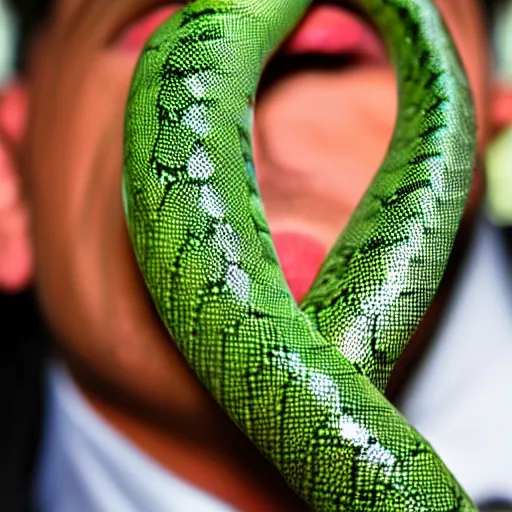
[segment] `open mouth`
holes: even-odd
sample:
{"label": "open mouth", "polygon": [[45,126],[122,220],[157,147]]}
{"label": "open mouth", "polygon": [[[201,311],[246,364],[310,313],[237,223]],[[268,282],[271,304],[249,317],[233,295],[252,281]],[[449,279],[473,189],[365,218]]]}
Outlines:
{"label": "open mouth", "polygon": [[274,83],[288,75],[302,71],[314,70],[323,71],[339,71],[356,66],[382,66],[388,63],[385,45],[372,25],[357,13],[333,1],[318,0],[313,3],[302,22],[269,62],[261,79],[259,93],[263,92]]}
{"label": "open mouth", "polygon": [[355,12],[343,6],[338,2],[323,0],[318,0],[311,5],[307,15],[300,25],[284,45],[283,49],[284,53],[316,53],[322,55],[351,55],[367,62],[379,63],[386,59],[384,46],[372,26]]}

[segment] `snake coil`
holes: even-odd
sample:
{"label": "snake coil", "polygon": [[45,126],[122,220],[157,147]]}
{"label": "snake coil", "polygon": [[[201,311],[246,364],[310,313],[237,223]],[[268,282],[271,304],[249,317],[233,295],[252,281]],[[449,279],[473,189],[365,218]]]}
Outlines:
{"label": "snake coil", "polygon": [[299,309],[285,282],[274,250],[255,177],[251,145],[252,113],[257,85],[264,63],[305,14],[311,0],[195,0],[160,27],[145,48],[136,72],[127,108],[123,194],[129,231],[141,271],[164,323],[196,374],[238,426],[278,468],[292,488],[316,510],[448,512],[477,510],[428,443],[404,419],[382,395],[391,370],[432,299],[443,273],[465,204],[475,157],[474,114],[468,85],[457,54],[438,13],[430,0],[361,0],[342,3],[361,10],[383,34],[396,69],[399,86],[399,115],[388,155],[349,224],[330,253],[304,302]]}

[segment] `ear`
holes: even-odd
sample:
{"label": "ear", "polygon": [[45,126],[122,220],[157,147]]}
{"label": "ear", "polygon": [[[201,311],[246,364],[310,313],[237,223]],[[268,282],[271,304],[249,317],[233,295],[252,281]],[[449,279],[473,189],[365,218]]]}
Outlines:
{"label": "ear", "polygon": [[20,291],[28,285],[32,277],[33,259],[28,233],[28,211],[22,194],[20,177],[17,165],[17,155],[21,150],[21,145],[24,133],[27,111],[27,94],[25,89],[20,83],[13,83],[0,90],[0,291],[13,293]]}

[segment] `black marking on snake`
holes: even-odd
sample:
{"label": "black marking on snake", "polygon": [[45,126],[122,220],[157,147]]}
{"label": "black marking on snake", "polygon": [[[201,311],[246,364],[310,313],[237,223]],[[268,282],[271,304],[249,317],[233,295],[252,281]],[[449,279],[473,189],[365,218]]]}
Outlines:
{"label": "black marking on snake", "polygon": [[358,362],[353,362],[351,363],[353,367],[358,374],[362,376],[366,376],[364,371]]}
{"label": "black marking on snake", "polygon": [[251,306],[250,306],[247,312],[247,315],[252,318],[254,318],[258,320],[267,319],[272,319],[279,318],[275,315],[273,315],[256,309]]}
{"label": "black marking on snake", "polygon": [[384,237],[373,237],[368,240],[360,249],[361,254],[366,255],[377,250],[392,247],[404,243],[408,242],[410,240],[410,236],[408,233],[407,235],[399,236],[394,238]]}
{"label": "black marking on snake", "polygon": [[355,291],[349,283],[348,287],[343,287],[336,293],[326,302],[322,306],[331,308],[336,306],[342,299],[344,304],[349,304],[353,301],[350,300],[355,297]]}
{"label": "black marking on snake", "polygon": [[413,297],[418,294],[418,290],[410,289],[412,290],[402,290],[399,295],[399,297],[405,297],[403,298],[409,297]]}
{"label": "black marking on snake", "polygon": [[239,318],[227,327],[225,327],[222,331],[222,337],[223,341],[227,341],[228,337],[230,336],[234,336],[234,339],[231,341],[235,341],[235,342],[239,340],[239,333],[242,322]]}
{"label": "black marking on snake", "polygon": [[250,149],[252,145],[252,141],[249,133],[246,127],[241,125],[237,125],[236,128],[239,136],[241,147],[243,154],[244,158],[251,159]]}
{"label": "black marking on snake", "polygon": [[320,435],[320,432],[323,428],[323,424],[321,424],[313,430],[308,443],[308,448],[305,457],[307,463],[307,458],[310,457],[310,461],[305,469],[305,470],[310,477],[309,479],[305,478],[301,478],[301,492],[306,496],[310,496],[308,487],[311,487],[310,481],[315,482],[317,477],[316,466],[316,458],[315,456],[318,451],[315,447],[318,439]]}
{"label": "black marking on snake", "polygon": [[402,22],[409,34],[416,44],[418,42],[418,38],[420,34],[420,26],[417,22],[412,19],[408,9],[401,7],[396,9],[395,7],[391,5],[391,8],[397,12],[401,22]]}
{"label": "black marking on snake", "polygon": [[155,161],[154,169],[161,180],[162,176],[165,180],[163,193],[159,204],[157,208],[157,212],[161,212],[166,204],[168,197],[175,185],[180,184],[201,186],[206,181],[198,178],[191,178],[186,174],[187,172],[183,166],[175,167],[166,166],[160,163]]}
{"label": "black marking on snake", "polygon": [[207,25],[203,31],[194,32],[181,36],[178,40],[179,44],[188,45],[192,43],[197,43],[214,42],[220,40],[224,37],[224,33],[219,26],[215,26]]}
{"label": "black marking on snake", "polygon": [[393,362],[393,360],[388,359],[386,352],[381,350],[377,348],[377,344],[378,340],[377,331],[378,317],[381,315],[374,315],[371,329],[370,344],[370,348],[378,367],[383,366],[384,362],[385,363]]}
{"label": "black marking on snake", "polygon": [[409,164],[412,166],[418,165],[426,162],[429,160],[442,157],[442,154],[439,152],[434,152],[430,153],[425,153],[418,155],[409,161]]}
{"label": "black marking on snake", "polygon": [[177,277],[181,268],[181,263],[182,259],[188,248],[200,247],[201,243],[201,239],[198,237],[188,229],[186,234],[185,241],[180,245],[176,251],[175,256],[173,260],[170,268],[171,274]]}
{"label": "black marking on snake", "polygon": [[251,211],[250,216],[250,217],[257,233],[260,234],[262,233],[270,236],[271,232],[267,224],[259,221],[257,217]]}
{"label": "black marking on snake", "polygon": [[425,89],[430,90],[431,90],[434,85],[441,76],[444,75],[444,72],[438,71],[431,71],[429,77],[425,83],[424,85]]}
{"label": "black marking on snake", "polygon": [[169,60],[162,66],[161,73],[162,78],[169,80],[173,77],[176,77],[180,79],[183,79],[194,74],[199,73],[210,71],[220,72],[222,71],[214,70],[210,65],[206,65],[203,67],[192,66],[192,64],[185,69],[179,66],[183,63],[180,61],[175,61]]}
{"label": "black marking on snake", "polygon": [[182,15],[182,19],[179,27],[180,29],[184,27],[188,24],[199,18],[210,15],[213,16],[219,14],[219,10],[212,8],[207,8],[201,11],[191,12],[187,9],[184,9]]}
{"label": "black marking on snake", "polygon": [[[206,106],[208,109],[217,104],[217,101],[213,99],[201,99],[180,108],[171,107],[169,110],[166,106],[159,102],[156,105],[159,121],[161,124],[169,126],[177,122],[181,124],[185,115],[189,110],[193,106]],[[173,115],[176,119],[176,122],[173,118]]]}
{"label": "black marking on snake", "polygon": [[[358,482],[359,466],[360,460],[359,462],[358,458],[361,454],[362,450],[360,446],[354,445],[353,444],[352,449],[354,455],[351,459],[351,466],[350,470],[351,476],[351,482]],[[356,499],[355,492],[351,499]]]}
{"label": "black marking on snake", "polygon": [[225,278],[221,278],[217,280],[208,282],[205,288],[198,290],[197,297],[197,304],[190,316],[196,320],[192,322],[191,327],[190,336],[193,338],[197,337],[199,333],[198,324],[197,325],[203,306],[216,297],[225,296],[228,294],[228,286]]}
{"label": "black marking on snake", "polygon": [[159,122],[160,125],[171,125],[173,122],[171,115],[171,111],[164,106],[164,105],[160,103],[156,103],[155,107],[157,111],[157,115]]}
{"label": "black marking on snake", "polygon": [[264,239],[262,235],[265,235],[269,237],[271,242],[271,233],[269,227],[262,220],[258,219],[258,216],[251,211],[249,211],[249,218],[260,240],[261,244],[260,243],[261,254],[264,261],[269,262],[273,264],[277,264],[278,260],[271,245]]}
{"label": "black marking on snake", "polygon": [[423,139],[427,138],[435,134],[439,131],[444,128],[447,128],[447,124],[443,123],[442,124],[434,125],[424,130],[424,131],[420,133],[420,138]]}
{"label": "black marking on snake", "polygon": [[427,115],[432,113],[437,110],[446,102],[448,102],[448,99],[444,97],[440,96],[436,96],[436,99],[433,104],[426,109],[426,113]]}
{"label": "black marking on snake", "polygon": [[460,489],[455,486],[453,486],[453,491],[455,500],[457,503],[455,507],[451,510],[448,512],[459,512],[463,510],[464,502],[465,499],[460,491]]}
{"label": "black marking on snake", "polygon": [[376,510],[375,508],[377,504],[377,500],[379,495],[379,491],[376,485],[370,485],[360,491],[358,496],[360,501],[363,501],[367,510]]}
{"label": "black marking on snake", "polygon": [[352,283],[349,283],[348,286],[341,286],[333,290],[326,290],[322,293],[318,294],[318,296],[308,298],[308,304],[304,310],[314,314],[315,316],[316,327],[318,328],[318,324],[319,320],[318,317],[321,312],[326,309],[332,309],[338,306],[339,302],[345,305],[354,305],[358,298],[357,291]]}
{"label": "black marking on snake", "polygon": [[328,263],[322,268],[319,274],[321,277],[318,287],[315,282],[316,288],[314,296],[321,296],[328,292],[327,289],[327,285],[333,284],[334,286],[341,279],[350,265],[354,257],[358,252],[359,247],[352,245],[343,245],[334,249],[336,255],[331,259],[333,260],[330,264]]}
{"label": "black marking on snake", "polygon": [[150,53],[156,51],[156,52],[160,50],[162,48],[162,44],[157,44],[159,45],[146,45],[144,49],[143,50],[142,54]]}
{"label": "black marking on snake", "polygon": [[421,454],[429,454],[430,452],[426,444],[421,441],[417,440],[414,448],[410,452],[412,457],[417,457]]}
{"label": "black marking on snake", "polygon": [[407,24],[411,38],[411,40],[412,38],[416,44],[417,44],[420,33],[420,26],[417,22],[412,21],[408,24]]}
{"label": "black marking on snake", "polygon": [[427,64],[431,57],[431,54],[429,50],[425,49],[424,50],[419,59],[418,68],[424,70]]}
{"label": "black marking on snake", "polygon": [[256,417],[254,407],[256,403],[255,396],[257,396],[257,393],[255,393],[255,388],[257,392],[257,387],[254,382],[262,372],[262,367],[260,362],[260,366],[256,368],[246,370],[242,376],[246,382],[247,388],[247,400],[244,405],[247,410],[249,411],[248,416],[245,420],[245,426],[248,432],[252,432],[252,424]]}
{"label": "black marking on snake", "polygon": [[[279,424],[281,445],[285,446],[284,439],[285,441],[285,420],[284,422],[286,406],[287,398],[287,390],[292,387],[293,384],[297,377],[290,372],[287,379],[286,379],[281,388],[282,393],[280,402],[279,419],[280,420]],[[283,459],[285,454],[282,448],[279,452],[279,463],[282,467],[283,463]],[[282,352],[287,356],[289,352],[286,346],[287,345],[283,345]]]}
{"label": "black marking on snake", "polygon": [[380,200],[384,208],[387,208],[398,204],[412,194],[420,190],[431,188],[431,181],[428,179],[424,179],[413,182],[398,188],[390,197]]}
{"label": "black marking on snake", "polygon": [[436,231],[434,227],[423,225],[423,234],[427,236],[429,236],[433,234],[435,234]]}
{"label": "black marking on snake", "polygon": [[411,21],[409,13],[407,9],[403,7],[398,7],[397,9],[396,7],[396,12],[406,28],[409,29],[409,27],[411,23]]}
{"label": "black marking on snake", "polygon": [[[238,339],[241,322],[240,318],[236,320],[226,327],[222,329],[221,334],[221,359],[223,368],[227,367],[226,366],[226,348],[230,343],[229,338],[233,336],[235,341]],[[225,392],[226,386],[226,380],[228,376],[228,372],[222,370],[221,375],[221,392],[219,398],[221,405],[225,407],[226,403],[224,399],[227,395]]]}

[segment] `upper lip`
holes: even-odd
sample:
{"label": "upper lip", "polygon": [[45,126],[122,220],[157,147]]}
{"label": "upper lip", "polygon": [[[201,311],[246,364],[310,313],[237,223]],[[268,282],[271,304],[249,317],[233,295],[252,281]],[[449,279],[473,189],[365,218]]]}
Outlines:
{"label": "upper lip", "polygon": [[385,59],[385,49],[380,38],[371,25],[353,11],[342,7],[337,3],[322,1],[316,1],[312,6],[303,21],[285,45],[285,51],[293,53],[316,53],[325,55],[329,54],[336,55],[350,55],[369,60],[381,62]]}

